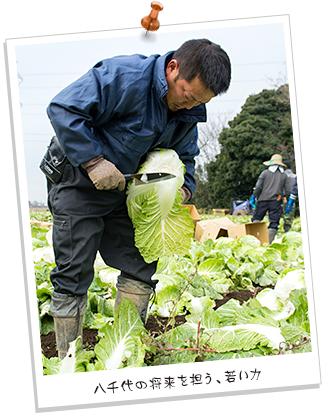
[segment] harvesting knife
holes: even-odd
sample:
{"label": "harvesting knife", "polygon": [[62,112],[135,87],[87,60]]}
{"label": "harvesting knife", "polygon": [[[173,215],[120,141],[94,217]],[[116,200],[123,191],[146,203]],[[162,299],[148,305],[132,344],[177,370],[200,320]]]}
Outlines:
{"label": "harvesting knife", "polygon": [[174,175],[169,173],[161,172],[154,172],[156,173],[151,173],[131,174],[124,174],[125,179],[128,180],[135,179],[135,183],[136,185],[147,184],[161,181],[171,179],[177,177]]}

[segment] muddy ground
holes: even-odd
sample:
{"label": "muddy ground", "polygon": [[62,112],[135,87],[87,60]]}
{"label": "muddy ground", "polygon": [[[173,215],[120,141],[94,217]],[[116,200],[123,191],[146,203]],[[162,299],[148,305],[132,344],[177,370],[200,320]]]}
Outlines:
{"label": "muddy ground", "polygon": [[[238,300],[242,303],[249,300],[250,298],[254,298],[261,289],[262,288],[256,288],[254,292],[247,290],[236,291],[227,293],[222,300],[217,300],[215,308],[216,309],[228,301],[232,298]],[[51,332],[46,335],[41,335],[41,339],[42,353],[48,358],[59,356],[58,355],[56,348],[55,332]],[[145,326],[152,337],[155,337],[164,331],[164,328],[167,323],[168,319],[154,316],[149,316]],[[83,344],[86,349],[94,349],[95,344],[98,342],[97,334],[97,330],[93,329],[84,329],[83,334]],[[175,317],[175,326],[185,323],[185,315]]]}

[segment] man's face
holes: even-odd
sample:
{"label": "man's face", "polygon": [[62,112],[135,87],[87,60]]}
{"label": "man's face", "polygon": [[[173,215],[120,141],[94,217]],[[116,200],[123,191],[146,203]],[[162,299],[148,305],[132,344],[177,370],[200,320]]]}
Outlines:
{"label": "man's face", "polygon": [[209,102],[215,95],[210,89],[206,89],[201,83],[197,76],[190,83],[181,78],[175,79],[179,71],[177,60],[171,60],[167,66],[165,73],[168,86],[168,91],[164,99],[170,111],[177,111],[184,108],[189,109],[200,104]]}

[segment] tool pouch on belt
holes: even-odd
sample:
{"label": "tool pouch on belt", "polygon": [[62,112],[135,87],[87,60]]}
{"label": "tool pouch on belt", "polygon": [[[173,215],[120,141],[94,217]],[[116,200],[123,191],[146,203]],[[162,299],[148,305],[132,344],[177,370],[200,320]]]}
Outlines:
{"label": "tool pouch on belt", "polygon": [[48,147],[46,152],[39,166],[42,171],[53,183],[57,183],[59,181],[63,174],[65,166],[68,160],[56,136],[53,136]]}

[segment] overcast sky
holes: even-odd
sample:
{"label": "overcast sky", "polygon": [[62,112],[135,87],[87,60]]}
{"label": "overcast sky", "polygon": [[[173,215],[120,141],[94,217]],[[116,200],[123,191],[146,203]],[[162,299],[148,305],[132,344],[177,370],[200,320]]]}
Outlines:
{"label": "overcast sky", "polygon": [[113,37],[111,32],[89,37],[85,35],[75,41],[73,35],[63,39],[54,37],[42,38],[36,43],[16,46],[16,54],[24,145],[28,188],[28,197],[30,201],[46,202],[46,190],[45,179],[38,166],[53,132],[46,114],[46,107],[55,94],[79,77],[100,60],[116,55],[140,53],[146,56],[157,53],[162,55],[170,50],[175,50],[185,41],[192,38],[207,38],[221,46],[229,55],[232,65],[232,82],[228,93],[213,99],[207,106],[208,114],[216,116],[223,114],[229,121],[238,113],[249,95],[258,93],[265,89],[274,89],[274,84],[288,82],[288,77],[284,31],[284,24],[273,19],[265,20],[261,18],[235,22],[225,27],[210,23],[202,28],[193,25],[194,30],[190,30],[187,25],[177,26],[146,35],[144,30],[134,30],[133,34],[129,31],[115,31]]}

